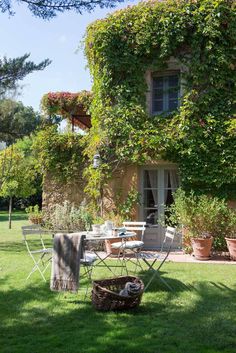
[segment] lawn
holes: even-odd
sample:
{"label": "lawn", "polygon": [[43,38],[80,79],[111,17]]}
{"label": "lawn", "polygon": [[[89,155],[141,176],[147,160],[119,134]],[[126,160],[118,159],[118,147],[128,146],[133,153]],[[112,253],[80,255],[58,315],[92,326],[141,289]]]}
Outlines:
{"label": "lawn", "polygon": [[[158,282],[154,283],[144,295],[141,306],[137,309],[132,311],[119,313],[110,312],[106,313],[95,311],[91,305],[90,298],[84,299],[85,280],[81,280],[81,288],[78,294],[64,294],[51,292],[49,288],[49,270],[47,274],[48,283],[44,283],[36,273],[29,280],[25,280],[31,267],[31,261],[25,250],[21,237],[20,226],[28,223],[24,214],[15,214],[11,230],[7,230],[7,218],[5,214],[0,214],[0,349],[0,353],[143,353],[235,353],[236,341],[236,265],[190,264],[168,263],[163,266],[163,275],[174,289],[173,293],[168,291]],[[108,273],[99,269],[95,274],[97,278],[107,277]]]}

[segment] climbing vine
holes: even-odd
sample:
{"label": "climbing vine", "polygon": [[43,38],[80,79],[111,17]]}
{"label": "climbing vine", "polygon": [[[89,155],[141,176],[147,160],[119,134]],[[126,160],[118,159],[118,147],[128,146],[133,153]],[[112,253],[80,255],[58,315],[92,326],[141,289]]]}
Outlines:
{"label": "climbing vine", "polygon": [[[93,88],[94,98],[91,105],[92,127],[86,139],[86,153],[90,158],[98,149],[105,164],[106,176],[117,163],[145,163],[150,160],[163,158],[179,164],[183,188],[191,188],[200,192],[211,193],[232,198],[236,183],[235,123],[236,91],[236,14],[235,0],[167,0],[165,1],[146,1],[116,12],[104,19],[94,22],[88,27],[85,43],[85,50],[94,84]],[[173,57],[185,70],[181,75],[184,91],[179,109],[169,115],[150,116],[147,112],[146,101],[147,86],[144,75],[149,70],[154,71],[166,70],[168,60]],[[93,172],[91,168],[90,178],[93,179]]]}
{"label": "climbing vine", "polygon": [[82,136],[72,132],[62,133],[58,133],[56,126],[52,126],[38,132],[34,139],[33,148],[36,159],[37,160],[36,167],[44,176],[48,172],[52,174],[57,181],[69,181],[78,177],[78,173],[82,170],[84,165],[83,154]]}

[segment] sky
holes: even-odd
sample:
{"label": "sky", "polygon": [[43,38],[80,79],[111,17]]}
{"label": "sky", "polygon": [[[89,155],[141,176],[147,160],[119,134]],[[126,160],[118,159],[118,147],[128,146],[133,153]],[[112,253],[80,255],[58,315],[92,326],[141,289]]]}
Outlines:
{"label": "sky", "polygon": [[[1,44],[0,49],[0,56],[4,55],[10,58],[21,56],[27,53],[31,54],[29,59],[37,63],[47,58],[51,59],[53,63],[44,70],[32,73],[26,76],[24,80],[20,82],[23,87],[17,100],[22,101],[24,105],[31,106],[36,110],[40,110],[40,101],[44,93],[62,91],[76,92],[85,89],[90,91],[92,84],[88,69],[86,67],[86,61],[81,43],[88,25],[97,19],[105,18],[108,13],[115,11],[115,9],[103,9],[97,8],[91,13],[85,13],[81,15],[71,12],[67,12],[60,14],[55,18],[47,21],[34,17],[28,9],[23,5],[17,6],[14,3],[15,16],[10,16],[6,13],[0,13],[0,40]],[[135,4],[139,0],[130,0],[118,5],[116,9],[123,8],[129,5]]]}

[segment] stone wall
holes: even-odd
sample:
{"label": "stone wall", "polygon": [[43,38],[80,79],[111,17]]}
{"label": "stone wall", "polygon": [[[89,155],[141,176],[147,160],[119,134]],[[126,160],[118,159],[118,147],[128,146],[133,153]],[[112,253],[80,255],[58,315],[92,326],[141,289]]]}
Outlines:
{"label": "stone wall", "polygon": [[50,212],[56,204],[63,204],[64,201],[69,201],[70,203],[74,203],[75,206],[79,206],[82,201],[83,201],[84,197],[84,183],[82,175],[75,175],[75,177],[72,181],[68,182],[61,182],[54,178],[53,175],[48,173],[44,178],[43,187],[43,202],[42,207],[45,212]]}
{"label": "stone wall", "polygon": [[[139,186],[138,165],[122,165],[113,173],[113,177],[108,184],[104,190],[103,199],[103,206],[104,214],[110,213],[116,209],[117,195],[121,195],[119,197],[122,203],[126,199],[127,195],[132,188],[139,190]],[[138,207],[133,214],[133,219],[138,219]]]}

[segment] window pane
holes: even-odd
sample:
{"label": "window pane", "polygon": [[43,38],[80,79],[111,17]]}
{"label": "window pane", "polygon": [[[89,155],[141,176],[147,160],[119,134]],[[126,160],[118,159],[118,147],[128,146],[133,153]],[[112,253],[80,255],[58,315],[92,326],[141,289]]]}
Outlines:
{"label": "window pane", "polygon": [[160,101],[154,101],[153,104],[153,112],[162,112],[163,110],[163,101],[159,100]]}
{"label": "window pane", "polygon": [[176,100],[170,100],[169,103],[169,111],[172,111],[178,108],[178,99],[174,99]]}
{"label": "window pane", "polygon": [[163,98],[163,90],[161,89],[157,90],[159,89],[155,89],[153,93],[153,96],[154,100],[157,99],[162,100]]}
{"label": "window pane", "polygon": [[179,80],[178,75],[173,75],[175,76],[169,76],[169,87],[178,87],[179,84]]}
{"label": "window pane", "polygon": [[153,86],[154,90],[156,88],[163,88],[163,77],[154,77],[153,80]]}
{"label": "window pane", "polygon": [[153,81],[152,104],[152,111],[154,114],[157,113],[169,112],[177,109],[179,104],[179,76],[177,75],[165,75],[167,76],[155,77],[154,76]]}
{"label": "window pane", "polygon": [[177,170],[173,169],[166,169],[164,172],[164,188],[167,189],[169,188],[172,189],[173,193],[179,186],[179,176]]}
{"label": "window pane", "polygon": [[158,213],[157,209],[150,209],[148,210],[144,210],[144,222],[145,220],[148,225],[153,225],[157,223],[158,217]]}
{"label": "window pane", "polygon": [[157,188],[158,179],[157,170],[145,170],[144,173],[144,188],[153,188],[153,189]]}
{"label": "window pane", "polygon": [[156,207],[157,197],[157,190],[144,190],[144,207],[147,208],[151,208]]}
{"label": "window pane", "polygon": [[178,91],[175,87],[174,89],[170,89],[169,92],[169,99],[178,99]]}

